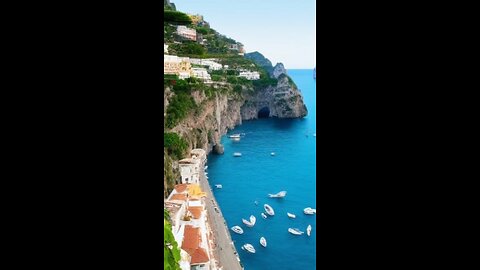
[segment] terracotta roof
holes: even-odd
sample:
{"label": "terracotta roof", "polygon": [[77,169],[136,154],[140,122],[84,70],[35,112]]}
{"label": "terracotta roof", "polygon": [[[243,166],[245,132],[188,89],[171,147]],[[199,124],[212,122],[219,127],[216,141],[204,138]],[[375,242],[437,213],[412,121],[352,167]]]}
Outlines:
{"label": "terracotta roof", "polygon": [[206,252],[203,248],[199,248],[195,250],[195,251],[191,256],[191,264],[205,263],[209,261],[209,258]]}
{"label": "terracotta roof", "polygon": [[184,240],[183,240],[181,248],[183,249],[192,256],[197,248],[199,248],[200,241],[199,228],[194,228],[190,225],[186,225],[185,227],[184,234]]}
{"label": "terracotta roof", "polygon": [[180,193],[184,192],[187,188],[187,184],[176,184],[178,185],[174,185],[176,186],[174,187],[177,192]]}
{"label": "terracotta roof", "polygon": [[184,194],[173,194],[170,199],[170,201],[173,200],[181,200],[185,201],[186,199],[186,195]]}
{"label": "terracotta roof", "polygon": [[188,207],[188,211],[190,211],[195,219],[199,219],[201,215],[202,210],[203,212],[203,207],[201,206],[190,206],[192,207]]}

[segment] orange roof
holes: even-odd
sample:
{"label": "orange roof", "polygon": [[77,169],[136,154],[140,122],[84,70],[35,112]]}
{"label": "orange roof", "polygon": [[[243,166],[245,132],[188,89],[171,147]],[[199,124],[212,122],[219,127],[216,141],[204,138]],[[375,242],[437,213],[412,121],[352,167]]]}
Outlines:
{"label": "orange roof", "polygon": [[191,256],[191,264],[205,263],[209,261],[209,258],[206,252],[203,248],[197,248],[193,254]]}
{"label": "orange roof", "polygon": [[176,186],[174,187],[177,192],[180,193],[184,192],[187,188],[187,184],[176,184],[178,185],[174,185]]}
{"label": "orange roof", "polygon": [[199,248],[200,241],[199,228],[194,228],[190,225],[186,225],[185,227],[184,234],[184,239],[181,248],[191,255],[194,253],[197,248]]}
{"label": "orange roof", "polygon": [[186,195],[184,194],[173,194],[171,198],[169,199],[172,200],[181,200],[185,201],[186,199]]}
{"label": "orange roof", "polygon": [[195,219],[199,219],[201,215],[202,210],[203,212],[203,207],[201,206],[190,206],[192,207],[188,207],[188,211],[190,211]]}

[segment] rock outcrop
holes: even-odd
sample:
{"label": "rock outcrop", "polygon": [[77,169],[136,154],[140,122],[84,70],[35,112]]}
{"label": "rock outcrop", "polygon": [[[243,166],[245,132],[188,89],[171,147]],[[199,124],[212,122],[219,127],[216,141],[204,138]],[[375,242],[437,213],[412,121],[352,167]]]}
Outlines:
{"label": "rock outcrop", "polygon": [[266,58],[260,53],[257,51],[254,52],[245,54],[244,57],[251,60],[261,67],[262,67],[270,74],[271,74],[273,70],[273,66],[270,60]]}
{"label": "rock outcrop", "polygon": [[277,63],[273,69],[271,76],[275,78],[277,78],[282,74],[287,74],[286,69],[285,69],[283,64],[281,63]]}
{"label": "rock outcrop", "polygon": [[242,120],[246,120],[255,119],[261,117],[295,118],[298,118],[306,116],[308,112],[303,100],[301,93],[285,74],[279,76],[278,84],[274,87],[269,86],[264,91],[259,91],[254,95],[247,99],[241,109]]}

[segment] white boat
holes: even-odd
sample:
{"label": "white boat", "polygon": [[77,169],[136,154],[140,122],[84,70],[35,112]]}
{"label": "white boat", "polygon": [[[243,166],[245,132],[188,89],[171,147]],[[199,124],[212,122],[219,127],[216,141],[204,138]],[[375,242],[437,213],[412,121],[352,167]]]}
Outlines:
{"label": "white boat", "polygon": [[287,192],[285,191],[281,191],[276,194],[269,194],[267,195],[271,198],[282,198],[286,196]]}
{"label": "white boat", "polygon": [[241,135],[239,134],[233,134],[228,137],[230,138],[240,138]]}
{"label": "white boat", "polygon": [[268,246],[267,245],[266,239],[263,237],[261,237],[260,240],[260,244],[264,247]]}
{"label": "white boat", "polygon": [[316,209],[313,209],[309,207],[308,207],[304,209],[304,213],[308,215],[311,215],[316,214]]}
{"label": "white boat", "polygon": [[316,133],[314,133],[313,136],[316,137]]}
{"label": "white boat", "polygon": [[208,166],[206,166],[205,165],[204,170],[207,170],[208,168]]}
{"label": "white boat", "polygon": [[242,222],[249,227],[253,227],[255,225],[256,221],[256,220],[255,216],[251,215],[249,218],[249,221],[245,220],[247,219],[242,219]]}
{"label": "white boat", "polygon": [[271,216],[275,215],[274,214],[274,211],[272,207],[267,204],[264,204],[264,208],[267,214]]}
{"label": "white boat", "polygon": [[258,205],[258,201],[254,201],[254,204],[257,205]]}
{"label": "white boat", "polygon": [[234,226],[230,229],[233,231],[238,234],[243,234],[243,229],[239,226]]}
{"label": "white boat", "polygon": [[240,138],[232,138],[233,141],[240,141]]}
{"label": "white boat", "polygon": [[256,252],[254,247],[250,244],[244,244],[242,247],[242,249],[248,251],[246,252],[254,253]]}
{"label": "white boat", "polygon": [[287,212],[287,216],[290,218],[295,218],[297,217],[293,214]]}
{"label": "white boat", "polygon": [[271,156],[275,156],[275,152],[271,152]]}
{"label": "white boat", "polygon": [[236,152],[232,155],[235,157],[240,157],[243,155],[241,153],[237,152]]}
{"label": "white boat", "polygon": [[293,228],[289,228],[288,231],[289,232],[292,234],[297,235],[301,235],[305,232],[300,231],[299,229]]}
{"label": "white boat", "polygon": [[265,219],[267,219],[267,215],[265,213],[261,213],[261,216]]}
{"label": "white boat", "polygon": [[217,189],[221,189],[224,187],[220,184],[216,184],[215,186]]}
{"label": "white boat", "polygon": [[306,230],[308,236],[312,235],[311,234],[311,229],[312,229],[311,225],[308,225],[307,229]]}

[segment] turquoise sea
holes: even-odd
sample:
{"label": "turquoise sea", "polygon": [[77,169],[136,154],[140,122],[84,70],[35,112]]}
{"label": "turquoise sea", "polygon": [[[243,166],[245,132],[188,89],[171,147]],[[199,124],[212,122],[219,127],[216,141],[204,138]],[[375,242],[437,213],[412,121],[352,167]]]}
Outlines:
{"label": "turquoise sea", "polygon": [[[224,155],[208,155],[208,176],[216,198],[226,220],[228,228],[237,225],[241,226],[245,233],[241,235],[231,232],[232,238],[245,270],[283,269],[302,270],[316,269],[316,240],[317,236],[316,215],[305,215],[302,210],[307,207],[316,208],[316,138],[312,135],[320,131],[316,129],[316,86],[312,70],[288,70],[287,72],[301,91],[309,114],[303,119],[283,119],[265,118],[245,122],[226,134],[245,133],[239,142],[233,141],[226,136],[221,139],[226,151]],[[276,215],[263,220],[260,214],[265,211],[262,206],[266,203],[273,207]],[[252,214],[258,219],[254,227],[249,228],[242,223],[242,218],[248,219]],[[287,196],[282,199],[267,198],[269,193],[276,193],[283,190],[287,191]],[[251,243],[257,251],[254,255],[240,249],[245,243]],[[287,231],[289,227],[301,229],[305,234],[300,236],[292,235]],[[267,247],[263,248],[258,241],[263,236],[267,241]],[[310,238],[306,235],[306,228],[309,224],[313,227]],[[287,212],[295,214],[297,219],[287,218]],[[233,157],[234,152],[241,152],[243,157]],[[222,184],[223,189],[215,189],[214,184]],[[271,156],[270,152],[275,152],[275,156]]]}

